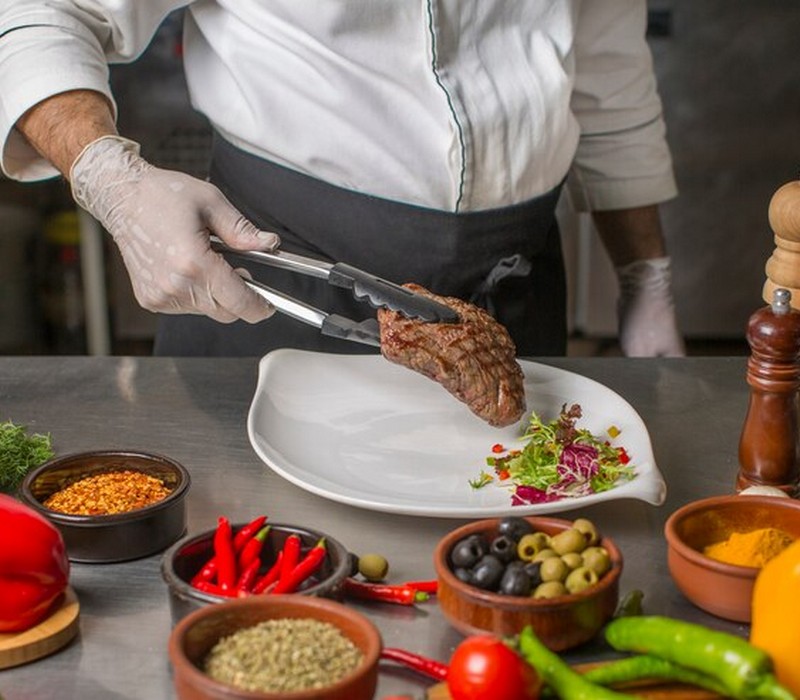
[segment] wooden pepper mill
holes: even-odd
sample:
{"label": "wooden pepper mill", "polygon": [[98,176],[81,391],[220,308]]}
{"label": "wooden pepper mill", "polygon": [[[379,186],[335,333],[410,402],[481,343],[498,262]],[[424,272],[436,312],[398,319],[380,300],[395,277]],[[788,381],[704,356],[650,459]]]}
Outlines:
{"label": "wooden pepper mill", "polygon": [[747,381],[751,388],[750,400],[739,444],[740,467],[736,483],[737,491],[755,485],[774,486],[795,497],[800,481],[800,424],[797,393],[800,389],[800,260],[800,180],[783,185],[772,198],[769,209],[769,221],[775,236],[776,249],[766,265],[767,279],[762,293],[768,304],[754,313],[748,322],[747,337],[751,352],[747,368]]}

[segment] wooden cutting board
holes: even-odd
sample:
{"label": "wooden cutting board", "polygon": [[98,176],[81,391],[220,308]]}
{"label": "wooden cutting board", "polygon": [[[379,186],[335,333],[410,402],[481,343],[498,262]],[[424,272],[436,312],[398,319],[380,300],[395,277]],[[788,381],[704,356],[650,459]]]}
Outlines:
{"label": "wooden cutting board", "polygon": [[[620,692],[624,692],[636,697],[644,698],[648,700],[718,700],[721,696],[706,690],[682,684],[667,682],[654,682],[632,684],[625,688],[617,688]],[[440,683],[429,688],[426,695],[426,700],[452,700],[445,683]],[[584,672],[592,668],[601,666],[609,662],[597,662],[574,665],[574,669],[579,672]]]}
{"label": "wooden cutting board", "polygon": [[67,588],[64,598],[60,606],[47,618],[33,627],[18,633],[0,633],[0,669],[21,665],[53,653],[64,646],[73,639],[78,630],[79,606],[77,596],[71,588]]}

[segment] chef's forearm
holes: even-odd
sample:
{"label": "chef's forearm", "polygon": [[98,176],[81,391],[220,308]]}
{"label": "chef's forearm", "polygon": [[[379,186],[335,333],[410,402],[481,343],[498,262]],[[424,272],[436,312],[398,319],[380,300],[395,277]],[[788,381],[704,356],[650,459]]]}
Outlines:
{"label": "chef's forearm", "polygon": [[651,205],[638,208],[592,212],[592,216],[599,235],[615,267],[623,266],[636,260],[656,258],[666,256],[667,252],[657,205]]}
{"label": "chef's forearm", "polygon": [[111,108],[105,96],[95,91],[77,90],[57,94],[39,103],[30,109],[18,120],[16,127],[39,153],[56,167],[65,177],[69,176],[70,167],[85,146],[100,137],[117,133]]}

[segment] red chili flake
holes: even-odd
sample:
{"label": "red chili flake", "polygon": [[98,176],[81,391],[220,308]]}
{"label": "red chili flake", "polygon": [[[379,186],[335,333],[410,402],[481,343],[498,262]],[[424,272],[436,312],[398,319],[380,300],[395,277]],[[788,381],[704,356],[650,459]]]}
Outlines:
{"label": "red chili flake", "polygon": [[630,462],[630,457],[626,451],[623,447],[618,447],[617,449],[620,461],[623,465]]}
{"label": "red chili flake", "polygon": [[505,469],[503,469],[497,472],[499,480],[506,480],[510,478],[510,474],[509,470]]}
{"label": "red chili flake", "polygon": [[492,452],[498,454],[506,451],[504,446],[500,443],[496,443],[491,447]]}

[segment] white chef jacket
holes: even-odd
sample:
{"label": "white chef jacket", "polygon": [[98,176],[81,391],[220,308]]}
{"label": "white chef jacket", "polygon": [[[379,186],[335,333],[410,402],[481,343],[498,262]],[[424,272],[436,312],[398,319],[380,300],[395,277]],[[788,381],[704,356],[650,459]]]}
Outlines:
{"label": "white chef jacket", "polygon": [[406,203],[453,212],[475,211],[520,203],[553,189],[568,173],[574,201],[583,209],[616,209],[656,203],[672,197],[676,190],[650,52],[645,40],[646,0],[257,0],[202,0],[191,3],[163,0],[0,0],[0,137],[3,172],[22,181],[56,175],[13,127],[25,110],[55,93],[76,89],[93,89],[110,97],[107,62],[133,61],[146,47],[165,15],[187,4],[184,57],[191,100],[221,134],[243,150],[338,186]]}

